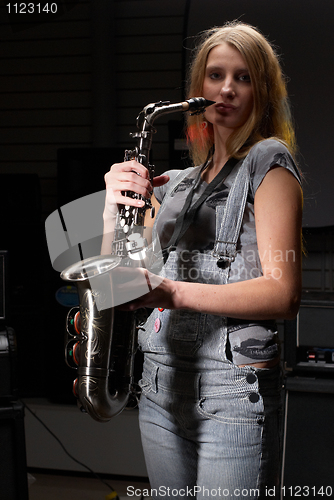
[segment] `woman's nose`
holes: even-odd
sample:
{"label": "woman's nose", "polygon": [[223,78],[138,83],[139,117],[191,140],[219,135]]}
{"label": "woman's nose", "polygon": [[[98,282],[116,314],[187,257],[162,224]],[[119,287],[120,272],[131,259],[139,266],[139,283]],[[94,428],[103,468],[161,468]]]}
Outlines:
{"label": "woman's nose", "polygon": [[228,78],[226,78],[223,82],[220,92],[222,96],[227,97],[233,97],[235,96],[235,92],[232,79]]}

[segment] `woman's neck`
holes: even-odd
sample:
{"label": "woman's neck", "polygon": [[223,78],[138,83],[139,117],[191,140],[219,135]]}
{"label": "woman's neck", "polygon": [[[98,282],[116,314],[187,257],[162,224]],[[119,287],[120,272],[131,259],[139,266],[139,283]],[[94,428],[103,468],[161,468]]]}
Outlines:
{"label": "woman's neck", "polygon": [[205,182],[210,183],[224,166],[228,160],[229,156],[226,150],[225,143],[221,141],[217,141],[215,144],[215,149],[214,154],[212,160],[202,174],[202,178]]}

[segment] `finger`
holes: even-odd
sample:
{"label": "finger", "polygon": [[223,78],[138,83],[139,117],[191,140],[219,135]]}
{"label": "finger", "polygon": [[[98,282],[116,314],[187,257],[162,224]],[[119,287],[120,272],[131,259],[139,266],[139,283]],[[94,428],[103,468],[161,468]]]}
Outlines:
{"label": "finger", "polygon": [[[151,197],[153,188],[149,182],[145,180],[139,181],[129,178],[131,179],[122,181],[113,188],[121,192],[127,197],[127,192],[133,192],[137,194],[143,195],[144,197],[148,199]],[[132,175],[134,174],[129,174]]]}
{"label": "finger", "polygon": [[145,205],[145,201],[141,199],[137,199],[126,196],[119,191],[115,190],[109,186],[106,190],[106,199],[105,206],[109,213],[115,216],[119,209],[119,205],[131,206],[135,208],[141,208]]}
{"label": "finger", "polygon": [[122,163],[117,163],[111,166],[110,171],[119,172],[134,172],[136,173],[145,179],[149,179],[149,173],[147,168],[140,163],[134,160],[130,160]]}
{"label": "finger", "polygon": [[106,187],[108,200],[112,200],[117,204],[128,205],[138,207],[145,205],[140,199],[134,198],[129,194],[133,192],[144,197],[144,198],[148,199],[152,196],[148,189],[144,186],[130,182],[115,182],[111,184],[108,183]]}
{"label": "finger", "polygon": [[145,201],[141,199],[137,199],[126,196],[120,194],[120,195],[115,197],[116,200],[118,205],[123,205],[137,208],[136,207],[140,208],[144,207],[145,203]]}
{"label": "finger", "polygon": [[158,187],[163,185],[167,183],[170,179],[171,178],[167,175],[162,175],[160,176],[154,177],[153,181],[153,185],[154,187]]}
{"label": "finger", "polygon": [[110,188],[115,192],[130,191],[134,192],[138,194],[142,194],[144,197],[149,198],[151,194],[153,188],[149,180],[142,177],[137,173],[133,171],[115,171],[117,170],[108,172],[105,176],[105,181],[107,189]]}

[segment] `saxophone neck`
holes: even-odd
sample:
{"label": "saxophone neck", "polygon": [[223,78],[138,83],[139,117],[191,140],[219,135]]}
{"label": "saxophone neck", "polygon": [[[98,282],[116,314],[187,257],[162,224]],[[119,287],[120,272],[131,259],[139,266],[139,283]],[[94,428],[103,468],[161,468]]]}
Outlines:
{"label": "saxophone neck", "polygon": [[150,130],[156,118],[161,115],[182,111],[189,111],[193,114],[200,114],[204,112],[206,108],[215,103],[202,97],[195,97],[178,103],[171,104],[170,101],[162,101],[155,103],[151,103],[145,106],[137,118],[137,127],[143,131]]}
{"label": "saxophone neck", "polygon": [[130,134],[131,138],[136,138],[138,142],[137,151],[138,151],[136,159],[142,163],[147,167],[149,166],[149,155],[152,144],[153,135],[156,131],[153,125],[156,119],[161,115],[173,113],[181,111],[185,112],[189,111],[193,114],[200,114],[204,112],[206,108],[214,103],[214,101],[210,101],[202,97],[196,97],[177,103],[170,104],[170,101],[160,101],[155,103],[151,103],[145,106],[139,114],[137,118],[137,127],[140,131]]}

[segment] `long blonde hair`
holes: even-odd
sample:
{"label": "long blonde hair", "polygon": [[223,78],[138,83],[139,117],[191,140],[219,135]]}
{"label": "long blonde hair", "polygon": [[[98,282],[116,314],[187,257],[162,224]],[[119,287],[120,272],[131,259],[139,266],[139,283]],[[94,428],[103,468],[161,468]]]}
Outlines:
{"label": "long blonde hair", "polygon": [[[228,154],[237,158],[243,158],[255,143],[270,137],[274,137],[286,144],[293,155],[296,149],[295,135],[291,117],[285,79],[280,66],[278,58],[273,48],[261,33],[255,28],[250,25],[237,21],[226,24],[222,27],[216,27],[201,33],[199,43],[190,67],[188,87],[188,97],[194,97],[202,95],[203,85],[208,55],[211,49],[224,42],[229,43],[241,53],[249,69],[253,91],[254,101],[253,109],[246,123],[231,134],[226,144]],[[210,123],[203,121],[203,116],[196,115],[187,117],[187,134],[191,157],[195,165],[203,163],[207,157],[214,143],[213,128]]]}

